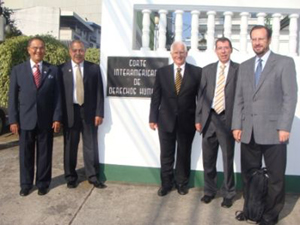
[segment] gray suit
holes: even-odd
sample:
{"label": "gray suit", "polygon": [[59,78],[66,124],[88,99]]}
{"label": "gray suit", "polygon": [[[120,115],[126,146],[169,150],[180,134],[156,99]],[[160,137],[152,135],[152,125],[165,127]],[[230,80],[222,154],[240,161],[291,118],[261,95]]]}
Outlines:
{"label": "gray suit", "polygon": [[201,132],[203,135],[202,145],[203,153],[204,179],[205,183],[204,188],[205,195],[211,196],[215,196],[217,191],[217,176],[216,163],[219,145],[220,145],[223,153],[224,176],[224,180],[222,188],[222,195],[226,198],[232,198],[235,194],[235,186],[233,168],[234,146],[234,139],[231,132],[232,115],[236,83],[237,81],[238,64],[231,61],[227,76],[225,88],[225,112],[217,115],[212,109],[212,103],[214,98],[216,83],[216,78],[218,62],[210,64],[203,68],[202,76],[197,104],[196,115],[196,123],[200,123],[202,128]]}
{"label": "gray suit", "polygon": [[244,195],[246,191],[247,181],[253,169],[259,169],[262,165],[262,155],[268,170],[269,178],[268,193],[266,201],[266,209],[262,219],[269,221],[278,221],[278,216],[284,205],[284,185],[286,162],[286,143],[280,143],[278,131],[282,130],[290,132],[297,101],[297,87],[295,65],[293,59],[288,57],[275,54],[271,52],[269,57],[263,70],[257,87],[254,86],[254,79],[255,57],[248,60],[240,65],[234,106],[232,126],[232,130],[242,130],[241,143],[241,162],[244,187]]}

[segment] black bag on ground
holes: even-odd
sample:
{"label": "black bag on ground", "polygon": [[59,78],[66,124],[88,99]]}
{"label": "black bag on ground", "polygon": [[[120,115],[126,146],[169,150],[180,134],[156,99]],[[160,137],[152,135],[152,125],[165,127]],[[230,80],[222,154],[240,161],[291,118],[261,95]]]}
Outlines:
{"label": "black bag on ground", "polygon": [[244,203],[243,212],[245,220],[249,220],[255,222],[259,222],[262,218],[263,214],[265,210],[267,192],[268,188],[268,177],[266,168],[260,168],[262,169],[255,170],[250,177],[248,182],[246,191],[247,190],[244,196]]}

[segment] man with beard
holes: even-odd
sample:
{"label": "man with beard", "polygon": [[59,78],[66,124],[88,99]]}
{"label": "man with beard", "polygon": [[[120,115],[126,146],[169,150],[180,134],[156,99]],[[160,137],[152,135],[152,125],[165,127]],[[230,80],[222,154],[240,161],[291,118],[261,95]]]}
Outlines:
{"label": "man with beard", "polygon": [[[291,58],[273,53],[269,48],[271,40],[271,30],[264,26],[259,25],[253,27],[250,34],[253,49],[256,54],[256,56],[246,61],[240,65],[234,106],[232,128],[234,137],[237,142],[241,142],[241,166],[245,197],[247,190],[247,183],[252,171],[261,168],[263,157],[267,169],[269,178],[268,187],[268,192],[266,198],[266,207],[260,225],[272,225],[277,223],[279,214],[284,205],[285,197],[285,174],[287,154],[287,145],[289,138],[297,101],[297,87],[295,66],[294,62]],[[238,220],[244,220],[243,212],[236,216]]]}

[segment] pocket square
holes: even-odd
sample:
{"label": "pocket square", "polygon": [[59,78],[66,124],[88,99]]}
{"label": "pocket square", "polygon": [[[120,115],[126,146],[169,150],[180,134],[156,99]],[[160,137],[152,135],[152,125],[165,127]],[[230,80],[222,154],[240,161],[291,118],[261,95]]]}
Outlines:
{"label": "pocket square", "polygon": [[49,74],[48,77],[48,79],[53,79],[54,78],[53,75]]}

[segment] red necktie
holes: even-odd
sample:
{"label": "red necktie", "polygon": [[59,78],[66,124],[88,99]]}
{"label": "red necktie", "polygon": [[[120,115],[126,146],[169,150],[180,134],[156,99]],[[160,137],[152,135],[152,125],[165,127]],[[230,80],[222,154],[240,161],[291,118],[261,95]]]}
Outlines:
{"label": "red necktie", "polygon": [[39,64],[36,64],[35,67],[36,68],[33,74],[35,83],[37,88],[39,88],[40,84],[40,78],[41,74],[40,73]]}

